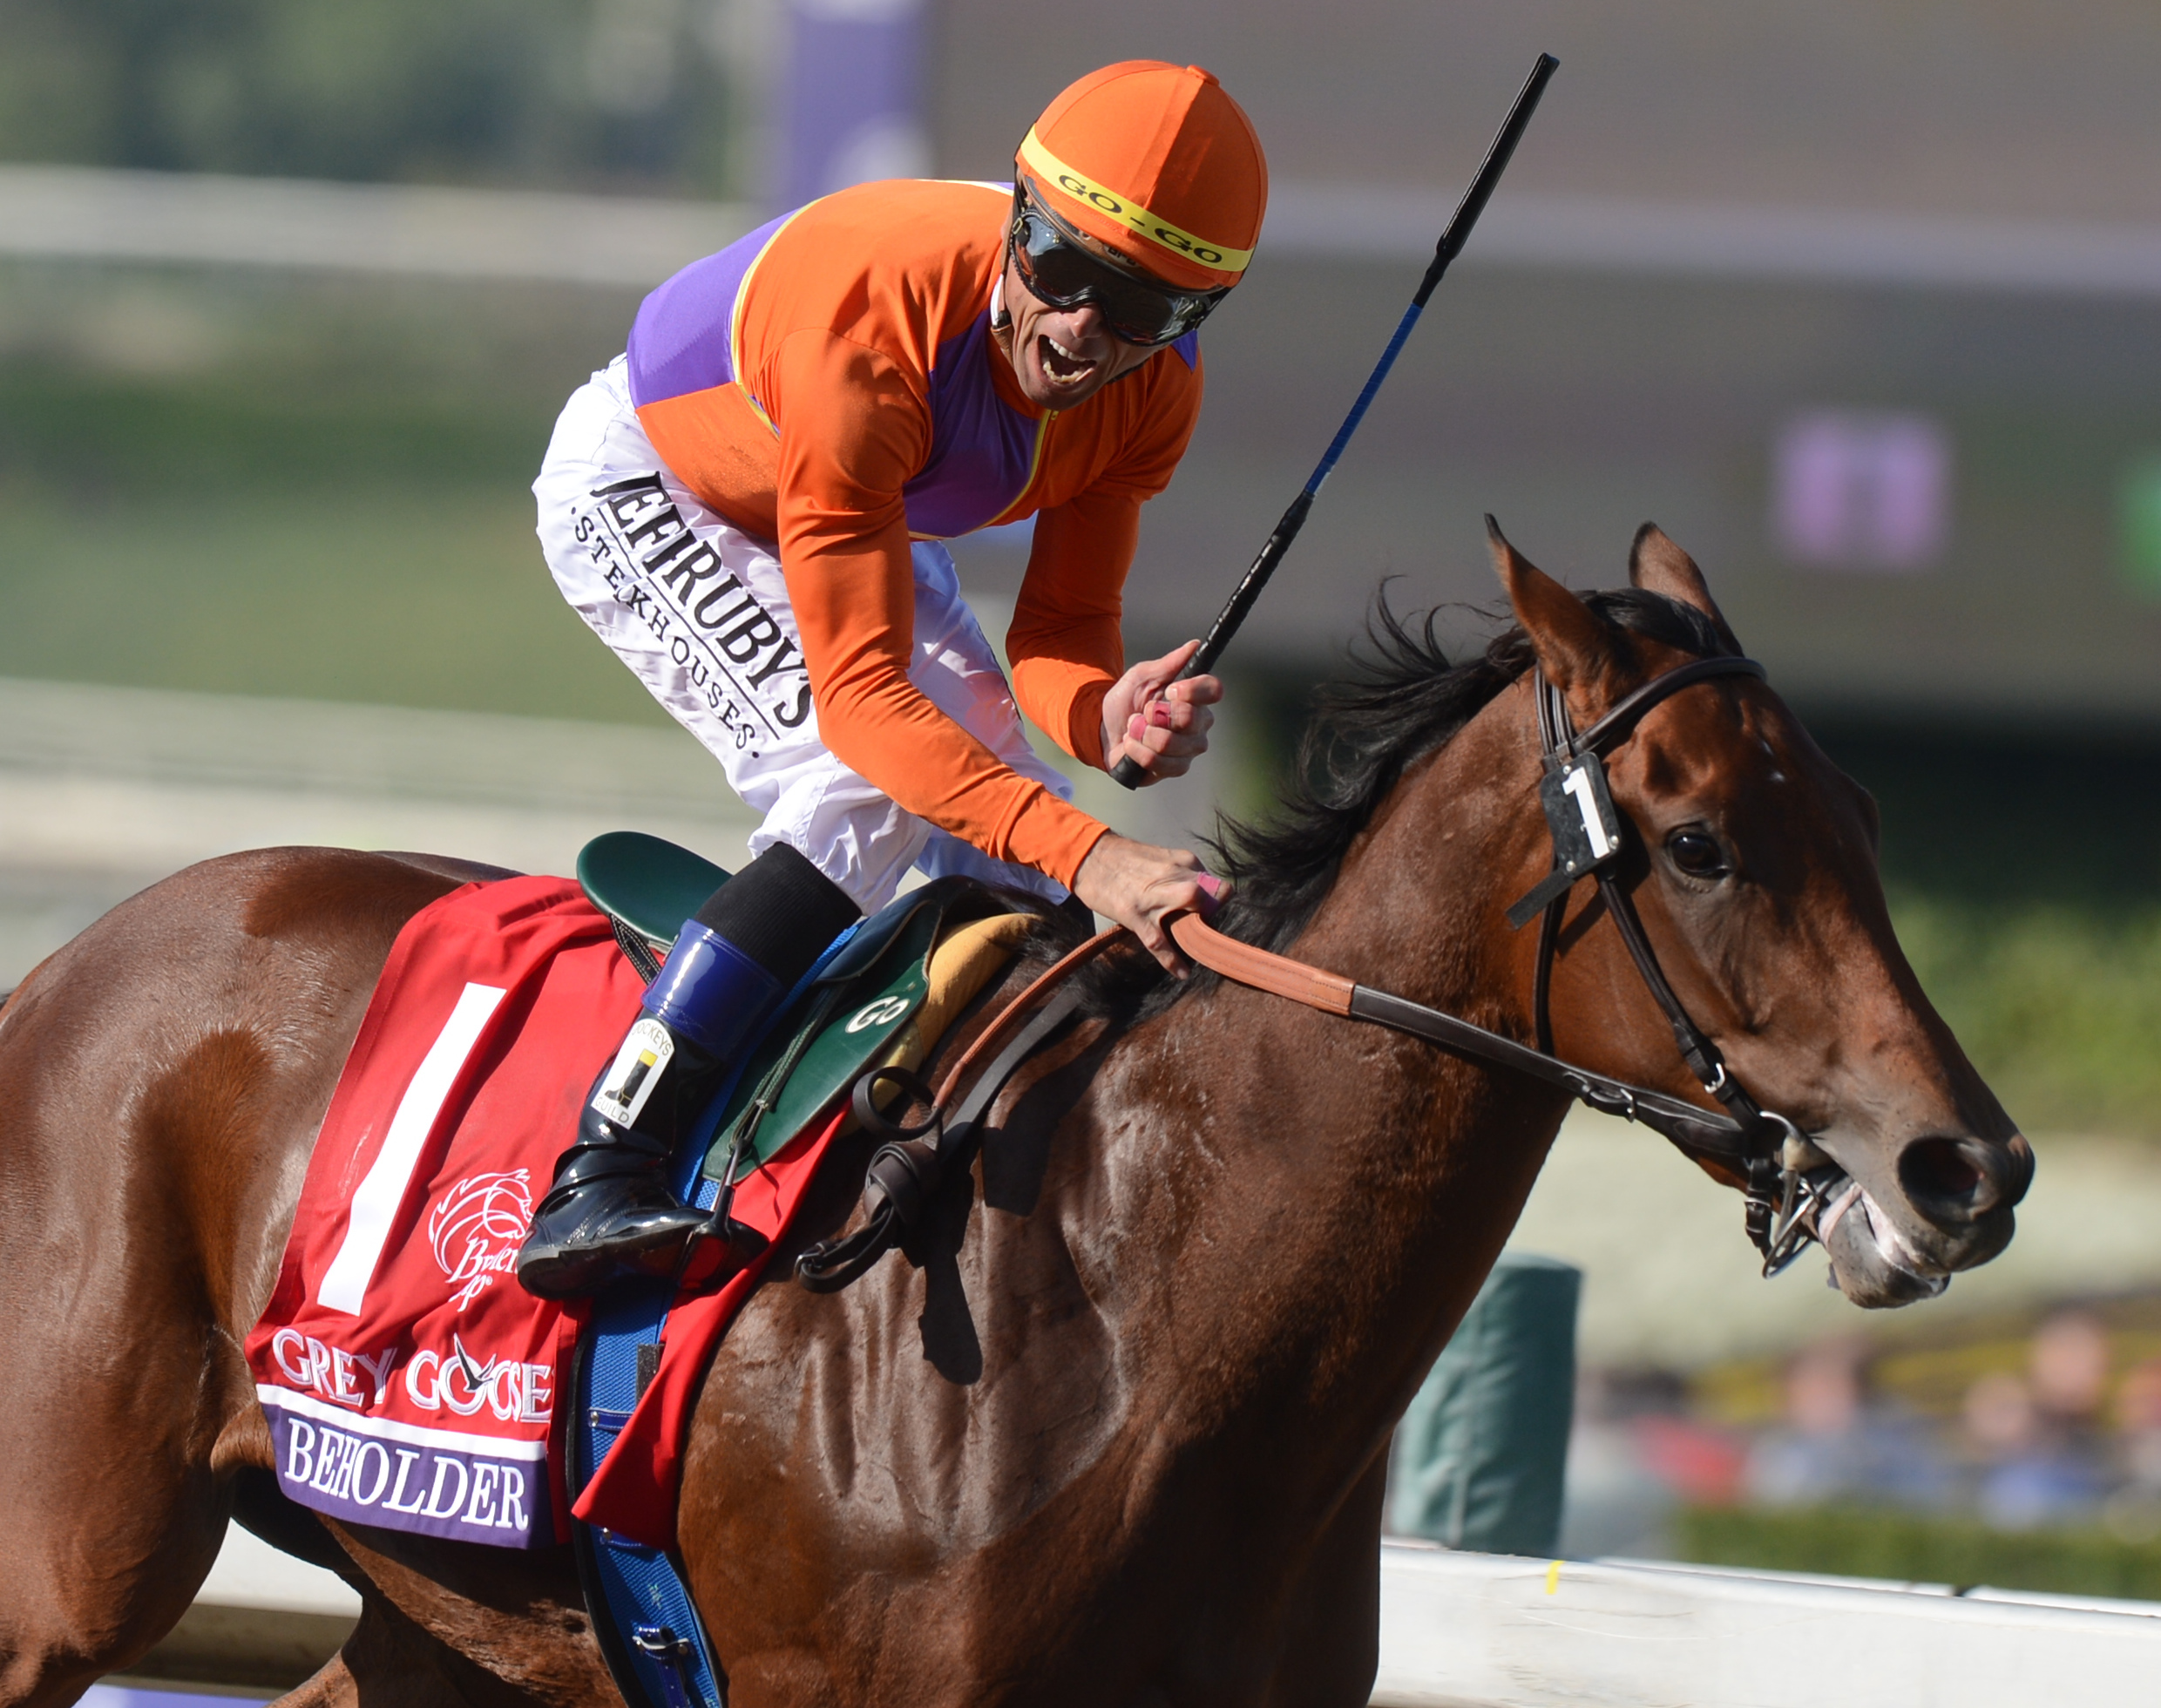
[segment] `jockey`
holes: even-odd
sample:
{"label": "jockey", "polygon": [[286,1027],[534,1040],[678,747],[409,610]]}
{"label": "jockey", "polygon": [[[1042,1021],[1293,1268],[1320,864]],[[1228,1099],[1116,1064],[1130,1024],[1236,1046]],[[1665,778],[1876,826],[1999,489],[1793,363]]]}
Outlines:
{"label": "jockey", "polygon": [[[1266,204],[1266,163],[1250,120],[1209,72],[1135,60],[1101,69],[1060,94],[1019,146],[1014,184],[891,181],[843,190],[775,220],[673,277],[642,303],[624,354],[570,399],[535,485],[544,555],[567,600],[674,715],[717,756],[735,791],[764,815],[749,864],[687,922],[628,1036],[598,1081],[518,1260],[520,1281],[544,1298],[586,1294],[620,1272],[671,1275],[708,1218],[668,1190],[669,1154],[742,1045],[843,928],[891,900],[906,870],[965,874],[1085,905],[1128,927],[1175,971],[1165,918],[1200,900],[1196,857],[1121,837],[1070,804],[1070,784],[1030,751],[1015,702],[1073,758],[1103,769],[1130,755],[1150,782],[1182,774],[1204,747],[1221,686],[1212,676],[1171,683],[1197,642],[1126,669],[1119,615],[1142,504],[1166,487],[1194,430],[1203,381],[1195,329],[1241,278]],[[1012,687],[959,592],[945,538],[1035,516],[1033,551],[1007,638]]]}

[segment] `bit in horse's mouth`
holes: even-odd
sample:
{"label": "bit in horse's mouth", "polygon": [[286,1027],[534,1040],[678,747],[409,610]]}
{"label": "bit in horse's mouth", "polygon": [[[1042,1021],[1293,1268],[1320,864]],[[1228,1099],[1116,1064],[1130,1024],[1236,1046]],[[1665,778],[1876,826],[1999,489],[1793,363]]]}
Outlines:
{"label": "bit in horse's mouth", "polygon": [[1838,1250],[1832,1241],[1842,1222],[1858,1213],[1873,1257],[1903,1280],[1914,1298],[1939,1297],[1949,1285],[1950,1273],[1930,1264],[1912,1248],[1891,1218],[1857,1182],[1842,1176],[1822,1193],[1825,1207],[1816,1219],[1817,1237],[1831,1263],[1831,1284],[1847,1291],[1839,1273]]}

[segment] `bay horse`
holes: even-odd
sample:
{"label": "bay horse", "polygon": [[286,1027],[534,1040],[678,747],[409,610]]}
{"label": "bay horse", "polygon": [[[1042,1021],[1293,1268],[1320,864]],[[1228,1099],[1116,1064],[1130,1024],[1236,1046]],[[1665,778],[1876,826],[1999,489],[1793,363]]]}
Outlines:
{"label": "bay horse", "polygon": [[[1379,1535],[1390,1431],[1507,1237],[1561,1120],[1564,1093],[1415,1040],[1200,973],[1152,986],[1138,956],[1103,973],[1089,1017],[1007,1085],[974,1171],[956,1179],[925,1237],[838,1295],[765,1285],[722,1345],[688,1443],[680,1554],[739,1708],[931,1705],[1336,1705],[1364,1703],[1376,1669]],[[315,1520],[274,1494],[268,1434],[240,1352],[270,1291],[312,1141],[387,952],[412,913],[481,868],[424,857],[281,849],[209,861],[125,902],[37,968],[0,1013],[0,1501],[10,1538],[0,1610],[0,1704],[59,1704],[143,1654],[190,1603],[232,1515],[342,1572],[365,1603],[351,1642],[290,1704],[613,1702],[565,1549],[517,1554]],[[1765,1107],[1784,1110],[1867,1195],[1831,1246],[1836,1283],[1860,1305],[1901,1303],[2005,1246],[2032,1155],[1924,996],[1893,938],[1874,864],[1874,811],[1765,683],[1731,674],[1670,695],[1609,758],[1612,795],[1633,830],[1623,878],[1673,989]],[[1231,837],[1222,931],[1528,1040],[1533,1034],[1534,946],[1501,913],[1548,869],[1530,672],[1534,661],[1582,727],[1635,687],[1693,658],[1739,651],[1692,560],[1652,527],[1636,539],[1629,589],[1579,598],[1496,539],[1496,561],[1519,626],[1462,665],[1384,613],[1371,679],[1336,698],[1325,771],[1270,829]],[[1579,889],[1562,925],[1549,1009],[1559,1055],[1703,1103],[1595,895]],[[813,1207],[804,1242],[848,1222],[861,1157]]]}

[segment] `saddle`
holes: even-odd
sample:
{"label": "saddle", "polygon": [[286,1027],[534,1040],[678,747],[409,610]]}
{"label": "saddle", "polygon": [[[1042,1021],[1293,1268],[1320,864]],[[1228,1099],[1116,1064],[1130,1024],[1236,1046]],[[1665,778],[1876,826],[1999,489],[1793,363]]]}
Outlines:
{"label": "saddle", "polygon": [[[994,893],[971,879],[955,877],[937,879],[902,896],[855,929],[816,969],[712,1113],[701,1180],[726,1183],[731,1162],[764,1162],[841,1099],[863,1076],[878,1069],[912,1070],[922,1063],[952,1022],[1007,962],[1034,916],[1006,911]],[[730,874],[692,851],[642,832],[611,832],[588,843],[578,858],[577,877],[586,896],[613,923],[618,938],[649,981],[684,921]],[[878,1107],[889,1105],[896,1088],[882,1081]]]}
{"label": "saddle", "polygon": [[[686,1176],[674,1183],[688,1201],[724,1217],[736,1192],[776,1158],[803,1176],[802,1142],[816,1132],[819,1146],[891,1105],[953,1022],[1007,964],[1035,915],[1012,912],[994,892],[966,878],[939,878],[904,895],[841,939],[804,979],[736,1076],[702,1117]],[[619,1688],[633,1708],[719,1708],[726,1686],[669,1549],[583,1520],[572,1525],[573,1550],[598,1640]],[[723,1312],[695,1309],[676,1324],[682,1296],[675,1284],[622,1284],[597,1300],[573,1359],[568,1472],[572,1494],[586,1506],[604,1460],[627,1432],[656,1379],[667,1386],[662,1355],[677,1340],[674,1382],[682,1386],[688,1352],[707,1333],[695,1372],[700,1379]],[[681,925],[729,874],[691,851],[640,832],[613,832],[590,842],[578,857],[577,876],[586,898],[607,917],[627,956],[649,982]],[[708,1269],[718,1262],[721,1241],[704,1241]],[[749,1287],[732,1281],[721,1296],[747,1297]],[[685,1285],[701,1281],[696,1257]]]}

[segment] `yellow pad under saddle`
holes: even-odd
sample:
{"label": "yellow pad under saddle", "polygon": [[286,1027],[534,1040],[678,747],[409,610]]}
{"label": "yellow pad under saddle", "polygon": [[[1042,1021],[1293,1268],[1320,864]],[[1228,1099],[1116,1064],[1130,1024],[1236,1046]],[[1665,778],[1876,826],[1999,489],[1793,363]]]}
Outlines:
{"label": "yellow pad under saddle", "polygon": [[[873,1066],[917,1068],[933,1052],[947,1027],[1010,962],[1026,932],[1036,921],[1033,915],[1018,913],[990,916],[958,927],[932,951],[927,968],[929,990],[917,1012]],[[889,1085],[877,1088],[876,1100],[881,1110],[889,1106],[898,1089]],[[851,1115],[842,1130],[850,1130],[856,1123]]]}

